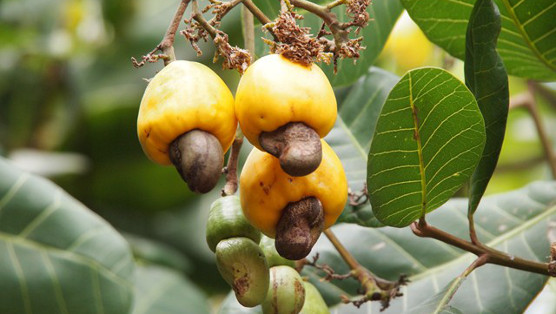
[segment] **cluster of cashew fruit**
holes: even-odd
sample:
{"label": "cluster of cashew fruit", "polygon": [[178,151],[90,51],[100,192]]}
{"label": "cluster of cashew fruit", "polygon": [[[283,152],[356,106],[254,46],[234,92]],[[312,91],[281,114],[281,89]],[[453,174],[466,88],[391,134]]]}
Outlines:
{"label": "cluster of cashew fruit", "polygon": [[260,304],[264,313],[328,313],[328,309],[318,290],[311,284],[303,280],[297,271],[293,268],[294,262],[279,255],[274,246],[274,240],[263,235],[246,220],[241,208],[239,199],[235,196],[226,196],[215,201],[211,207],[207,224],[206,238],[209,248],[215,253],[217,268],[224,279],[232,288],[239,303],[247,307],[253,307]]}
{"label": "cluster of cashew fruit", "polygon": [[[347,183],[344,171],[339,159],[323,138],[333,127],[337,113],[337,105],[331,85],[323,72],[315,65],[307,66],[295,63],[280,55],[275,54],[263,57],[252,64],[243,75],[238,86],[235,98],[222,80],[206,66],[194,62],[176,61],[169,64],[152,79],[143,96],[138,116],[138,135],[144,151],[149,158],[160,164],[173,164],[193,192],[206,193],[216,185],[221,174],[225,154],[233,142],[238,121],[244,135],[255,147],[248,156],[240,177],[240,197],[230,196],[219,199],[212,206],[207,227],[207,243],[216,256],[218,268],[223,277],[232,287],[239,302],[245,306],[263,305],[264,313],[298,313],[306,303],[305,299],[322,299],[315,288],[303,280],[291,266],[291,261],[307,257],[323,230],[334,224],[344,207],[347,197]],[[267,240],[259,246],[260,232],[272,239],[274,254],[266,254]]]}

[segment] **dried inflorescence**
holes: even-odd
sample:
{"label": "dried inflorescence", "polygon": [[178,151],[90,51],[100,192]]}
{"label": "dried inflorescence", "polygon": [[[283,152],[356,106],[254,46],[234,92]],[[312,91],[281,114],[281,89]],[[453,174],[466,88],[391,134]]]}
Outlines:
{"label": "dried inflorescence", "polygon": [[148,54],[141,57],[141,61],[137,61],[137,59],[131,56],[131,60],[134,67],[137,68],[144,66],[147,62],[152,63],[156,63],[159,59],[165,60],[169,57],[165,54],[155,54],[162,49],[159,44],[155,49],[148,53]]}
{"label": "dried inflorescence", "polygon": [[322,43],[318,38],[311,36],[309,28],[301,27],[297,24],[296,20],[304,18],[290,10],[283,10],[281,14],[271,26],[270,29],[274,35],[276,40],[275,42],[267,41],[270,46],[271,52],[275,53],[279,53],[291,60],[305,65],[309,65],[313,62],[318,61],[324,61],[328,63],[330,59],[330,54],[324,52],[324,47]]}
{"label": "dried inflorescence", "polygon": [[224,60],[222,66],[226,69],[234,69],[238,70],[242,74],[248,68],[252,60],[251,56],[247,50],[240,48],[236,46],[231,46],[228,41],[228,35],[222,32],[218,32],[215,38],[214,37],[214,42],[217,47],[217,51],[215,52],[214,63],[219,57],[223,57]]}
{"label": "dried inflorescence", "polygon": [[191,44],[198,56],[203,54],[197,43],[201,40],[208,41],[209,36],[213,37],[213,41],[217,49],[215,53],[214,62],[221,56],[224,60],[222,66],[226,69],[236,69],[242,74],[250,64],[252,59],[248,51],[235,46],[230,46],[227,34],[215,28],[219,26],[221,18],[233,7],[232,2],[222,3],[213,1],[210,5],[205,8],[203,12],[210,10],[212,8],[215,15],[211,20],[206,21],[199,12],[194,12],[190,20],[184,20],[188,27],[180,32]]}
{"label": "dried inflorescence", "polygon": [[347,0],[346,2],[347,10],[346,8],[347,15],[353,20],[347,23],[346,27],[353,26],[357,26],[355,33],[358,34],[362,28],[366,26],[370,18],[369,14],[367,11],[367,7],[371,4],[371,0]]}
{"label": "dried inflorescence", "polygon": [[197,22],[192,19],[186,20],[185,19],[185,23],[189,25],[188,27],[180,32],[190,43],[192,47],[196,52],[198,57],[202,55],[202,50],[199,48],[198,43],[201,39],[206,42],[209,35],[207,31]]}

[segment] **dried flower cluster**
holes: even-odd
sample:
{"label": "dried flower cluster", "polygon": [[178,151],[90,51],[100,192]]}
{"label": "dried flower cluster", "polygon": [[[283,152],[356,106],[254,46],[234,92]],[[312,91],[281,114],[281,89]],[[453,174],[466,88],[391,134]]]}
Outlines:
{"label": "dried flower cluster", "polygon": [[318,61],[330,62],[330,54],[324,52],[324,48],[321,42],[315,37],[310,36],[310,28],[300,27],[295,21],[304,18],[292,11],[284,10],[275,21],[270,28],[277,42],[271,41],[266,41],[270,46],[271,53],[279,53],[291,60],[305,65],[309,65],[313,62]]}
{"label": "dried flower cluster", "polygon": [[214,62],[216,62],[219,57],[223,57],[224,60],[222,66],[226,69],[236,69],[241,74],[248,68],[252,60],[251,56],[248,51],[240,48],[236,46],[232,47],[228,41],[228,35],[222,32],[218,32],[217,36],[214,38],[214,42],[217,47],[217,51],[215,53]]}
{"label": "dried flower cluster", "polygon": [[240,1],[236,0],[228,2],[223,2],[212,0],[210,4],[200,12],[206,13],[212,9],[213,18],[207,22],[199,11],[193,10],[191,18],[185,21],[186,29],[180,32],[191,44],[198,56],[202,55],[202,51],[197,44],[201,39],[208,42],[208,37],[211,36],[216,47],[214,62],[221,56],[224,60],[222,66],[226,69],[236,69],[242,74],[250,64],[252,59],[248,51],[235,46],[230,46],[227,34],[217,29],[221,23],[221,19]]}
{"label": "dried flower cluster", "polygon": [[[269,45],[272,52],[281,54],[293,61],[306,65],[321,61],[328,63],[333,60],[335,71],[338,59],[349,58],[356,60],[360,55],[360,50],[365,49],[362,45],[362,38],[350,39],[348,35],[354,26],[356,35],[366,26],[370,18],[367,9],[372,0],[346,0],[336,3],[346,5],[346,13],[350,20],[346,22],[338,21],[336,15],[329,10],[331,8],[310,3],[304,0],[288,0],[283,2],[281,13],[274,22],[266,24],[265,28],[271,32],[274,37],[274,41],[263,39]],[[229,45],[228,35],[218,29],[224,16],[244,0],[231,0],[227,1],[209,0],[209,4],[199,11],[197,0],[182,0],[183,8],[179,16],[175,17],[173,33],[175,33],[179,21],[188,3],[192,4],[191,17],[185,20],[186,28],[180,32],[191,44],[198,56],[203,55],[198,43],[202,40],[207,42],[210,35],[216,47],[215,62],[219,57],[223,57],[223,67],[227,69],[236,69],[242,74],[248,66],[252,59],[248,51]],[[312,35],[309,28],[299,26],[296,22],[304,17],[292,11],[296,6],[304,9],[322,18],[324,22],[320,30],[316,36]],[[132,58],[133,65],[138,68],[148,62],[155,62],[162,58],[166,63],[174,59],[173,50],[167,50],[167,45],[162,46],[166,38],[152,51],[143,57],[140,62]],[[208,12],[212,13],[212,19],[206,20],[202,15]],[[261,13],[258,18],[266,23],[270,20]],[[170,47],[173,43],[173,34],[169,41]],[[164,53],[156,54],[159,50]]]}
{"label": "dried flower cluster", "polygon": [[370,4],[372,0],[347,0],[346,4],[347,8],[346,10],[347,14],[351,19],[352,21],[347,23],[346,27],[356,26],[357,27],[355,31],[356,34],[359,34],[360,30],[367,25],[370,18],[368,11],[367,13],[367,8]]}

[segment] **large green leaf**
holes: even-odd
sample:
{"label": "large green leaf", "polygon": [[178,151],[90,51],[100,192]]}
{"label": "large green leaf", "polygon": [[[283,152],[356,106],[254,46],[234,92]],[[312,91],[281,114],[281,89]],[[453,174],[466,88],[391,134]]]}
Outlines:
{"label": "large green leaf", "polygon": [[367,183],[373,211],[378,220],[387,225],[402,227],[407,225],[446,202],[461,186],[469,177],[475,168],[483,149],[485,135],[484,122],[474,97],[463,83],[444,70],[436,68],[423,68],[410,71],[404,75],[388,96],[377,123],[369,154]]}
{"label": "large green leaf", "polygon": [[509,107],[509,91],[507,74],[501,59],[496,50],[496,44],[500,29],[500,18],[498,10],[492,0],[477,0],[468,25],[465,64],[465,72],[466,84],[474,95],[485,121],[486,137],[485,147],[480,161],[471,178],[469,210],[471,214],[475,212],[477,206],[486,189],[488,183],[495,169],[503,142]]}
{"label": "large green leaf", "polygon": [[[352,224],[340,224],[331,228],[339,239],[361,264],[383,278],[395,281],[401,273],[409,275],[411,282],[402,289],[404,296],[394,299],[383,314],[408,312],[429,313],[434,310],[455,278],[476,258],[473,254],[465,252],[433,239],[418,238],[407,228],[402,229],[389,227],[375,229],[356,226]],[[479,237],[489,245],[519,257],[546,262],[550,246],[546,232],[550,221],[556,219],[556,181],[534,183],[520,190],[484,198],[479,207],[476,224]],[[521,313],[541,290],[549,277],[494,265],[485,265],[476,270],[460,285],[451,302],[442,306],[442,311],[450,313],[477,313],[482,312],[501,313]],[[358,283],[352,279],[328,282],[318,281],[324,274],[312,267],[306,267],[303,272],[317,287],[329,305],[332,313],[379,313],[380,306],[378,302],[366,303],[358,309],[351,305],[341,304],[340,294],[357,299]],[[443,208],[427,216],[429,223],[462,238],[467,237],[467,199],[452,199]],[[347,273],[349,269],[332,245],[325,237],[321,237],[311,254],[320,253],[319,262],[333,266],[337,273]],[[261,313],[256,310],[247,310],[238,305],[231,298],[222,305],[222,313]]]}
{"label": "large green leaf", "polygon": [[193,313],[200,314],[209,313],[209,308],[206,297],[198,288],[185,278],[178,272],[163,267],[150,265],[145,265],[137,267],[135,275],[135,302],[132,314],[170,314]]}
{"label": "large green leaf", "polygon": [[23,172],[10,165],[7,161],[0,159],[0,292],[0,313],[127,313],[131,306],[133,293],[130,281],[134,265],[131,252],[126,241],[106,222],[49,181]]}
{"label": "large green leaf", "polygon": [[[367,48],[361,51],[361,56],[355,64],[352,59],[339,60],[337,69],[338,69],[337,75],[333,73],[333,65],[320,64],[321,68],[324,70],[333,86],[345,86],[357,81],[358,78],[366,74],[367,70],[375,61],[382,50],[387,39],[395,23],[403,10],[401,3],[397,0],[374,0],[367,10],[371,18],[367,26],[357,36],[363,36],[362,46]],[[322,24],[322,20],[313,14],[301,10],[299,13],[303,14],[304,19],[298,21],[299,25],[305,27],[311,27],[313,34],[317,34]],[[339,20],[345,22],[350,19],[346,14],[346,6],[342,5],[333,9]],[[280,3],[277,1],[261,1],[262,9],[268,12],[276,12],[273,6]],[[257,54],[260,56],[268,53],[268,46],[259,40],[256,47]],[[267,33],[266,38],[272,38]],[[258,37],[263,35],[259,32]],[[355,39],[355,34],[351,36]],[[275,13],[272,17],[278,15]],[[318,3],[320,1],[312,1]]]}
{"label": "large green leaf", "polygon": [[[556,3],[552,0],[496,0],[502,17],[502,28],[498,43],[498,50],[509,73],[521,77],[542,80],[556,80],[556,18]],[[467,25],[475,0],[430,0],[425,2],[416,0],[401,0],[409,14],[425,33],[429,39],[457,58],[464,59],[465,55],[465,37]]]}
{"label": "large green leaf", "polygon": [[[378,117],[388,94],[399,78],[394,75],[378,68],[371,68],[366,75],[356,83],[343,95],[338,94],[339,108],[338,116],[335,126],[325,139],[331,146],[342,161],[348,180],[350,189],[354,192],[361,191],[366,183],[366,173],[367,155]],[[362,205],[355,207],[347,204],[339,221],[356,223],[365,226],[375,227],[383,225],[374,217],[369,201],[365,201]]]}

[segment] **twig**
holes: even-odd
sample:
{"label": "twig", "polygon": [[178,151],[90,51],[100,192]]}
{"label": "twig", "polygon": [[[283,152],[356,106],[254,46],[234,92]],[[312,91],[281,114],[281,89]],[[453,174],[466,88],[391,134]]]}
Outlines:
{"label": "twig", "polygon": [[244,48],[249,52],[253,59],[255,59],[255,37],[254,20],[254,16],[252,12],[244,5],[242,8],[242,22],[243,26],[242,28],[243,32],[244,44]]}
{"label": "twig", "polygon": [[253,14],[263,25],[268,24],[272,22],[251,0],[243,0],[242,2],[244,6],[248,8]]}
{"label": "twig", "polygon": [[200,24],[208,33],[213,39],[216,37],[218,31],[216,28],[209,24],[209,22],[205,19],[200,11],[196,0],[193,0],[192,5],[192,18]]}
{"label": "twig", "polygon": [[548,264],[527,260],[517,257],[511,256],[508,254],[480,244],[475,244],[452,235],[444,231],[429,225],[422,217],[418,222],[414,222],[411,226],[413,233],[420,237],[433,238],[461,249],[472,253],[480,257],[481,256],[486,255],[486,263],[490,263],[535,273],[546,275],[551,275],[548,271]]}
{"label": "twig", "polygon": [[554,109],[556,109],[556,93],[543,85],[537,82],[533,81],[529,81],[529,87],[532,91],[537,93],[545,99],[550,106]]}
{"label": "twig", "polygon": [[[162,58],[165,66],[176,59],[173,46],[175,38],[175,35],[183,17],[185,11],[188,5],[190,0],[182,0],[179,5],[169,26],[161,42],[151,51],[146,55],[142,57],[142,61],[138,62],[134,57],[131,58],[133,66],[137,68],[143,66],[147,62],[155,62]],[[163,53],[156,55],[155,53],[159,51]]]}
{"label": "twig", "polygon": [[344,303],[351,303],[358,307],[369,301],[380,301],[382,306],[382,310],[388,307],[390,300],[396,297],[403,296],[400,292],[400,287],[408,283],[407,277],[403,275],[396,281],[388,281],[377,276],[361,265],[341,243],[330,229],[323,231],[351,270],[350,275],[359,281],[361,285],[363,297],[356,300],[352,300],[342,295],[342,299]]}
{"label": "twig", "polygon": [[236,136],[232,145],[229,158],[227,164],[224,171],[226,174],[226,183],[224,187],[221,192],[222,196],[229,196],[235,194],[238,188],[238,177],[237,172],[239,157],[239,155],[243,141],[243,135],[238,127],[236,132]]}
{"label": "twig", "polygon": [[476,233],[474,221],[474,213],[472,212],[468,212],[469,230],[470,239],[473,244],[478,245],[482,245],[478,238],[477,234]]}
{"label": "twig", "polygon": [[536,102],[532,93],[535,87],[529,83],[529,87],[528,91],[518,95],[511,98],[510,103],[510,108],[526,107],[533,120],[542,145],[546,161],[547,161],[553,178],[556,178],[556,157],[551,144],[545,128],[539,114],[537,107]]}

